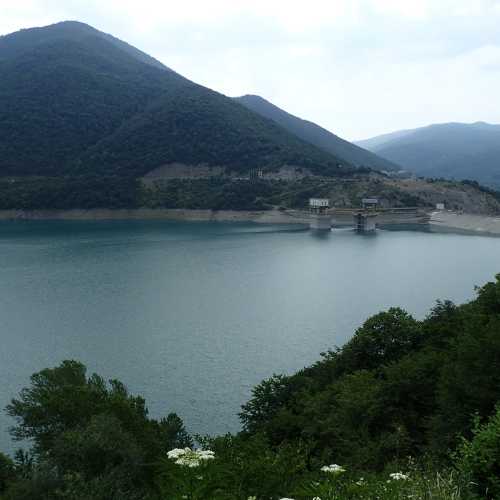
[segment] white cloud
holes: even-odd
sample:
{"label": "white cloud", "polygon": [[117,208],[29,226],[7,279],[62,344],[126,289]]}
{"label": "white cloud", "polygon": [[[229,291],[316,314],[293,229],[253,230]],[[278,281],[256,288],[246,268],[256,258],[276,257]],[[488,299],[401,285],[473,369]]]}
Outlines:
{"label": "white cloud", "polygon": [[257,93],[294,113],[317,122],[350,139],[356,139],[395,129],[412,127],[436,121],[500,121],[500,105],[495,94],[500,84],[499,58],[500,44],[500,0],[280,0],[4,0],[0,0],[0,34],[31,26],[42,25],[65,19],[78,19],[132,43],[193,80],[230,95]]}
{"label": "white cloud", "polygon": [[393,15],[404,18],[419,19],[425,19],[430,14],[431,8],[431,2],[428,0],[372,0],[367,2],[376,12]]}

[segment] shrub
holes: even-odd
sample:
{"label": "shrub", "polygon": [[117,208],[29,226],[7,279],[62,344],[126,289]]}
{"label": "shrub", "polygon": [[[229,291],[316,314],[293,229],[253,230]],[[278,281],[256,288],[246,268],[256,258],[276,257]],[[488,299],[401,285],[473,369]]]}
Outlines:
{"label": "shrub", "polygon": [[458,468],[470,481],[481,498],[500,498],[500,405],[497,405],[495,413],[485,423],[481,424],[478,416],[475,417],[473,432],[473,436],[470,440],[463,438],[455,457]]}

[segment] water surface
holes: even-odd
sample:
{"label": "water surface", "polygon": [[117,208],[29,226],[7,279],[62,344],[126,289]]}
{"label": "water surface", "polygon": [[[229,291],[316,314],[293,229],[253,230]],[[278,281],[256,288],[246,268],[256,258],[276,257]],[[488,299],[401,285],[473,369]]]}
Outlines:
{"label": "water surface", "polygon": [[[238,408],[249,396],[252,386],[274,373],[290,373],[318,359],[320,352],[346,341],[367,316],[397,304],[421,318],[439,297],[461,302],[473,298],[473,286],[483,284],[500,271],[500,239],[482,237],[402,231],[380,231],[374,236],[360,236],[348,230],[337,230],[323,237],[293,226],[242,223],[114,222],[0,222],[0,408],[28,384],[30,374],[70,358],[80,360],[103,376],[120,378],[132,392],[144,395],[152,415],[158,417],[174,410],[184,419],[190,431],[201,433],[221,433],[238,430]],[[6,428],[14,422],[0,413],[0,450],[13,451]]]}

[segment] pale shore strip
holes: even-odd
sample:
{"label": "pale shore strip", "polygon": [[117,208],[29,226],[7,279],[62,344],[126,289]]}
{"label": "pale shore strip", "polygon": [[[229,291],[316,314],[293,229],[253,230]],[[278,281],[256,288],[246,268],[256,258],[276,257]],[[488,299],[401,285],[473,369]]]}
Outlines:
{"label": "pale shore strip", "polygon": [[444,211],[435,211],[430,214],[430,218],[429,227],[432,232],[446,232],[462,234],[488,235],[491,236],[500,236],[500,216],[493,216],[477,215]]}
{"label": "pale shore strip", "polygon": [[277,210],[263,211],[201,210],[179,209],[154,209],[140,208],[138,209],[100,209],[46,210],[0,210],[0,220],[61,220],[74,221],[79,220],[86,221],[109,220],[162,220],[195,221],[238,222],[308,224],[309,220],[303,212],[290,210],[285,212]]}
{"label": "pale shore strip", "polygon": [[[136,209],[43,210],[0,210],[0,220],[65,220],[69,221],[126,220],[157,220],[190,221],[239,222],[249,222],[277,224],[309,224],[310,220],[304,212],[292,210],[282,211],[277,210],[263,211],[200,210],[178,209],[153,209],[142,208]],[[446,232],[450,233],[500,236],[500,216],[492,216],[465,214],[444,211],[435,211],[430,214],[429,229],[433,232]]]}

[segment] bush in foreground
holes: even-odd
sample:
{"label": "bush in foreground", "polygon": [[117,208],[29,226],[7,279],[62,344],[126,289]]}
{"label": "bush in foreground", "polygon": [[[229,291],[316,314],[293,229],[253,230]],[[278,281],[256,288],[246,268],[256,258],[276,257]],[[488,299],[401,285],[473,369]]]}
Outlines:
{"label": "bush in foreground", "polygon": [[476,417],[474,421],[473,436],[470,440],[463,438],[455,457],[458,469],[462,472],[463,475],[468,477],[475,491],[482,497],[500,498],[500,405],[496,407],[496,411],[485,423],[481,424],[480,418]]}

